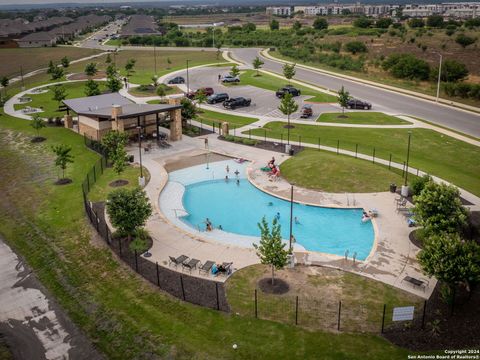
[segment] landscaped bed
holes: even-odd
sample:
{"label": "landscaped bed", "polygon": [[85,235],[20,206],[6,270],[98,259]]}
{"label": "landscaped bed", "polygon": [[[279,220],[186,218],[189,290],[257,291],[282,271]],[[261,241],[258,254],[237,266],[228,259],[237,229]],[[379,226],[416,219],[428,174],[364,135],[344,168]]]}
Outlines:
{"label": "landscaped bed", "polygon": [[207,125],[212,125],[214,122],[216,127],[223,122],[228,122],[231,129],[238,128],[245,126],[258,121],[258,119],[250,117],[235,115],[228,114],[209,110],[201,109],[197,116],[196,121],[200,122]]}
{"label": "landscaped bed", "polygon": [[316,122],[335,123],[359,124],[376,125],[407,125],[412,123],[394,116],[383,114],[385,113],[365,111],[363,112],[345,112],[344,114],[340,113],[322,113]]}

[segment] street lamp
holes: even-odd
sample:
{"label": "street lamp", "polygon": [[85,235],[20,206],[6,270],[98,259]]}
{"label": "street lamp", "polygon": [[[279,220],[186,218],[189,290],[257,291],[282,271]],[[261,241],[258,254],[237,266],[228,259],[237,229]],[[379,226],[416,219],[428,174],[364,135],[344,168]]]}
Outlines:
{"label": "street lamp", "polygon": [[139,185],[143,187],[144,185],[143,168],[142,164],[142,160],[141,135],[141,131],[142,127],[141,126],[137,126],[139,143],[139,156],[140,168],[140,172]]}
{"label": "street lamp", "polygon": [[440,88],[441,77],[442,59],[442,54],[438,53],[437,53],[440,57],[439,69],[438,76],[437,86],[436,101],[438,104]]}
{"label": "street lamp", "polygon": [[189,61],[191,60],[187,59],[186,62],[187,79],[187,94],[190,90],[189,83]]}
{"label": "street lamp", "polygon": [[406,163],[405,180],[404,185],[407,186],[408,174],[409,159],[410,153],[411,136],[412,132],[410,131],[408,131],[408,138],[407,155]]}
{"label": "street lamp", "polygon": [[291,187],[290,206],[290,222],[289,241],[289,249],[290,253],[292,251],[292,247],[293,225],[293,198],[294,190],[294,186],[292,183]]}

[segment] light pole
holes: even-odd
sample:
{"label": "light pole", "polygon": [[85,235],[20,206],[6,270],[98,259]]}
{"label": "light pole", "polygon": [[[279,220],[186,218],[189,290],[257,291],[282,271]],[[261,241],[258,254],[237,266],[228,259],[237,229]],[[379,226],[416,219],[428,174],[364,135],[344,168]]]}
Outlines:
{"label": "light pole", "polygon": [[289,241],[289,252],[293,251],[292,250],[292,246],[293,226],[293,201],[294,187],[292,183],[291,188],[290,207],[290,222]]}
{"label": "light pole", "polygon": [[437,53],[440,57],[439,69],[438,76],[437,86],[436,101],[438,104],[440,88],[441,77],[442,59],[442,54],[438,53]]}
{"label": "light pole", "polygon": [[408,176],[409,159],[410,153],[411,136],[412,132],[410,131],[408,131],[408,138],[407,155],[406,163],[405,180],[404,185],[407,186]]}
{"label": "light pole", "polygon": [[139,185],[142,186],[144,185],[143,171],[142,160],[141,135],[141,131],[142,127],[137,125],[139,144],[139,156],[140,168],[140,172]]}
{"label": "light pole", "polygon": [[191,60],[187,59],[186,62],[187,79],[187,94],[190,90],[189,83],[189,61]]}

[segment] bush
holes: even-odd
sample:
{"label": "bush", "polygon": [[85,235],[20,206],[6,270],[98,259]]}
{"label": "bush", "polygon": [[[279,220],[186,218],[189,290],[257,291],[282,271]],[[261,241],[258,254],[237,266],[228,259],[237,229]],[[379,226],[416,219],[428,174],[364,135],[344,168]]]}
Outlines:
{"label": "bush", "polygon": [[413,18],[408,21],[408,23],[409,27],[414,28],[422,28],[426,25],[425,24],[423,20],[424,19],[414,18]]}
{"label": "bush", "polygon": [[412,190],[413,195],[419,195],[424,188],[426,184],[430,181],[432,181],[432,178],[428,175],[423,175],[425,176],[415,178],[411,183],[410,185]]}
{"label": "bush", "polygon": [[233,135],[225,135],[224,138],[224,140],[228,141],[233,142],[235,138],[234,137]]}
{"label": "bush", "polygon": [[427,18],[427,23],[426,23],[428,27],[439,28],[443,27],[444,25],[443,15],[432,15]]}
{"label": "bush", "polygon": [[359,53],[360,52],[365,53],[363,52],[367,52],[367,48],[365,44],[363,42],[359,41],[353,41],[346,43],[344,46],[345,50],[353,54]]}
{"label": "bush", "polygon": [[476,38],[471,37],[464,34],[460,34],[456,37],[455,41],[464,48],[476,42]]}
{"label": "bush", "polygon": [[390,18],[382,18],[378,20],[377,20],[375,24],[375,27],[379,28],[388,29],[393,22],[394,21]]}
{"label": "bush", "polygon": [[365,17],[359,17],[353,22],[353,26],[355,27],[362,28],[368,28],[372,25],[373,21]]}
{"label": "bush", "polygon": [[[441,81],[450,82],[455,82],[460,81],[466,78],[470,74],[465,64],[459,62],[455,60],[449,60],[445,60],[442,64]],[[432,70],[431,79],[437,79],[438,75],[438,67]]]}
{"label": "bush", "polygon": [[417,58],[413,55],[409,54],[392,54],[383,62],[382,66],[384,70],[388,70],[392,75],[398,78],[414,80],[427,80],[430,75],[430,68],[427,62],[423,60]]}
{"label": "bush", "polygon": [[257,140],[253,139],[243,139],[242,143],[246,145],[255,146],[257,144]]}
{"label": "bush", "polygon": [[313,23],[313,28],[317,30],[321,30],[326,29],[328,28],[328,24],[327,20],[323,18],[317,17]]}

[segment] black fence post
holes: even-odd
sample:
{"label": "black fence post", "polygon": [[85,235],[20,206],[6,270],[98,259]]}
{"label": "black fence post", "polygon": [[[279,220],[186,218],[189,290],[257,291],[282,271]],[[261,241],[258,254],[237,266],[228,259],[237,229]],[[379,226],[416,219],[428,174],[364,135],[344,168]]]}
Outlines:
{"label": "black fence post", "polygon": [[381,330],[382,335],[384,332],[385,315],[386,311],[386,304],[384,304],[383,311],[382,321]]}
{"label": "black fence post", "polygon": [[338,331],[340,331],[341,315],[341,310],[342,304],[340,300],[339,302],[338,313],[337,330]]}
{"label": "black fence post", "polygon": [[183,277],[181,273],[180,276],[180,281],[182,293],[182,297],[184,301],[186,300],[184,288]]}
{"label": "black fence post", "polygon": [[391,165],[392,155],[391,153],[389,157],[389,162],[388,169],[390,170],[391,169]]}
{"label": "black fence post", "polygon": [[373,157],[372,160],[373,158],[372,162],[375,163],[375,147],[373,147]]}
{"label": "black fence post", "polygon": [[296,298],[295,313],[295,325],[298,325],[298,301],[299,299],[297,294]]}
{"label": "black fence post", "polygon": [[402,173],[402,177],[406,176],[405,175],[405,168],[406,164],[404,160],[403,164]]}
{"label": "black fence post", "polygon": [[212,122],[213,129],[213,133],[215,133],[215,122]]}
{"label": "black fence post", "polygon": [[254,304],[255,318],[258,318],[258,313],[257,296],[257,289],[255,289],[254,296]]}
{"label": "black fence post", "polygon": [[427,302],[425,299],[423,309],[422,319],[421,328],[423,331],[425,323],[426,310]]}
{"label": "black fence post", "polygon": [[157,286],[160,287],[160,283],[159,270],[159,266],[157,261],[156,264],[156,270],[157,282]]}
{"label": "black fence post", "polygon": [[216,296],[216,300],[217,310],[220,310],[219,297],[218,286],[218,282],[215,282]]}
{"label": "black fence post", "polygon": [[340,141],[338,139],[337,141],[337,154],[339,154],[339,145]]}
{"label": "black fence post", "polygon": [[357,158],[358,152],[358,144],[356,144],[355,153],[355,158]]}
{"label": "black fence post", "polygon": [[134,250],[135,264],[135,269],[137,273],[138,271],[138,265],[137,252],[138,251]]}
{"label": "black fence post", "polygon": [[420,175],[419,174],[419,168],[417,168],[416,176]]}

